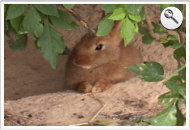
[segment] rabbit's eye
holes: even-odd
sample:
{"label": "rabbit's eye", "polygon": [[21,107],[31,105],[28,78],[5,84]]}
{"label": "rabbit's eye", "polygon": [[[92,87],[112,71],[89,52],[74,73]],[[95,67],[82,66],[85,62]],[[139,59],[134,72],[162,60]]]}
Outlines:
{"label": "rabbit's eye", "polygon": [[95,49],[96,51],[97,49],[97,51],[102,49],[103,48],[103,44],[98,44]]}

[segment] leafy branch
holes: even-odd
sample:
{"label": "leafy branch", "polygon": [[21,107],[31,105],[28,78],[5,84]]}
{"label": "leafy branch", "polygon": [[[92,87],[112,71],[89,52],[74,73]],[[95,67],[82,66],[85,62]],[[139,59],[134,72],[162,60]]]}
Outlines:
{"label": "leafy branch", "polygon": [[[166,107],[165,109],[153,117],[147,120],[149,121],[151,125],[160,126],[176,126],[184,125],[185,121],[185,114],[182,110],[181,108],[185,107],[186,103],[186,52],[185,37],[185,33],[182,27],[176,30],[172,31],[168,31],[158,24],[152,22],[147,13],[147,9],[145,5],[145,19],[148,29],[144,28],[140,31],[143,35],[142,40],[144,43],[149,44],[154,40],[158,40],[162,43],[164,47],[170,47],[174,49],[174,52],[173,57],[177,60],[178,64],[178,69],[172,74],[168,77],[167,78],[163,78],[164,71],[162,65],[156,62],[148,62],[143,64],[139,64],[134,66],[128,67],[125,68],[134,72],[141,77],[141,79],[145,81],[152,82],[162,81],[169,91],[159,96],[158,101],[158,102],[161,106]],[[160,9],[167,7],[172,5],[160,5]],[[185,10],[183,5],[173,5],[179,8],[180,7],[184,10]]]}
{"label": "leafy branch", "polygon": [[112,29],[114,21],[118,21],[118,20],[122,22],[121,33],[121,35],[124,40],[125,45],[128,45],[132,40],[136,32],[138,32],[138,23],[144,19],[144,10],[143,5],[132,5],[134,4],[128,5],[111,5],[107,4],[109,5],[103,5],[102,9],[103,9],[105,13],[105,17],[102,19],[101,20],[98,26],[97,34],[95,35],[99,36],[103,36],[108,34]]}

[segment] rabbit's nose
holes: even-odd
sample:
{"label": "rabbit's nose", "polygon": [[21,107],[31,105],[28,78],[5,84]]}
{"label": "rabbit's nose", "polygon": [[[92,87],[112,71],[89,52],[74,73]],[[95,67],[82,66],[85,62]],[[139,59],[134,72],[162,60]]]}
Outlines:
{"label": "rabbit's nose", "polygon": [[90,66],[91,64],[90,58],[88,56],[84,55],[82,55],[75,57],[73,60],[73,62],[74,64],[82,67],[83,66]]}
{"label": "rabbit's nose", "polygon": [[88,64],[89,60],[89,57],[85,55],[79,55],[74,58],[75,63],[80,65],[81,64]]}
{"label": "rabbit's nose", "polygon": [[82,65],[75,62],[77,61],[73,60],[73,64],[80,67],[84,69],[90,69],[92,67],[89,65]]}

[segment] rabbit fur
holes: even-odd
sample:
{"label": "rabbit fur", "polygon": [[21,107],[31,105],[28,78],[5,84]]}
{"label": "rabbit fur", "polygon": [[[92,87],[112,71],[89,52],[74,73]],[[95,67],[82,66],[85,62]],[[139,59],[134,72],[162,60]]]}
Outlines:
{"label": "rabbit fur", "polygon": [[124,42],[120,35],[121,22],[116,22],[112,30],[108,35],[104,36],[95,36],[90,34],[86,34],[76,45],[71,52],[66,65],[65,78],[65,84],[68,88],[76,90],[80,92],[86,93],[93,92],[93,93],[98,92],[102,92],[109,88],[116,83],[125,81],[135,76],[135,74],[128,70],[123,67],[132,66],[139,63],[143,63],[143,61],[140,52],[134,48],[132,43],[125,47]]}

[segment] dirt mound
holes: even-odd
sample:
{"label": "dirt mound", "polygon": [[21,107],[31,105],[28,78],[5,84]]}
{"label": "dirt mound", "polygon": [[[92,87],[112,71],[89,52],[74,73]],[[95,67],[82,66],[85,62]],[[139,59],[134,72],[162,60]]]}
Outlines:
{"label": "dirt mound", "polygon": [[[7,116],[6,122],[8,125],[9,118],[13,116],[20,125],[72,125],[82,123],[89,122],[92,118],[101,107],[101,106],[105,104],[104,110],[103,108],[96,118],[96,120],[113,120],[131,118],[135,117],[139,119],[149,117],[160,111],[162,109],[157,103],[157,99],[159,95],[167,91],[166,87],[161,82],[153,83],[143,81],[137,77],[134,78],[123,83],[116,84],[113,87],[102,93],[94,94],[95,98],[85,94],[80,94],[76,92],[70,92],[52,93],[35,96],[28,97],[13,101],[5,101],[5,110],[12,114],[8,118]],[[172,51],[174,50],[168,48],[166,49],[159,43],[155,42],[148,46],[141,44],[141,46],[137,46],[142,52],[143,56],[146,61],[156,61],[162,64],[164,68],[166,76],[176,69],[177,64],[172,57]]]}

